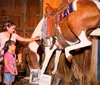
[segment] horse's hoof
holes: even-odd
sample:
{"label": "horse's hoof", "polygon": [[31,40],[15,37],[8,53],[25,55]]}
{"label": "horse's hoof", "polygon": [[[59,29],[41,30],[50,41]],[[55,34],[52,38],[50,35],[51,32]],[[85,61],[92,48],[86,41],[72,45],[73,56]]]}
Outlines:
{"label": "horse's hoof", "polygon": [[68,65],[68,67],[70,70],[72,66],[72,62],[71,61]]}
{"label": "horse's hoof", "polygon": [[52,73],[50,72],[46,72],[43,74],[52,75]]}
{"label": "horse's hoof", "polygon": [[69,56],[67,59],[70,64],[72,61],[72,56]]}
{"label": "horse's hoof", "polygon": [[70,62],[67,58],[66,61],[66,62],[69,69],[71,69],[72,65],[72,59]]}
{"label": "horse's hoof", "polygon": [[52,71],[52,73],[51,71],[52,75],[57,74],[59,74],[58,71]]}
{"label": "horse's hoof", "polygon": [[57,72],[53,71],[50,73],[54,74]]}

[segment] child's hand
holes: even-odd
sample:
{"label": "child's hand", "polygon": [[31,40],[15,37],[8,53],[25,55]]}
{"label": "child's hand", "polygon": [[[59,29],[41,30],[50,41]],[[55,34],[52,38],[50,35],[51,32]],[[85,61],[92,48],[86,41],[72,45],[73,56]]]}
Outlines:
{"label": "child's hand", "polygon": [[16,70],[15,75],[18,75],[18,72]]}
{"label": "child's hand", "polygon": [[15,72],[9,72],[13,75],[15,75]]}
{"label": "child's hand", "polygon": [[18,72],[16,70],[15,72],[11,72],[12,75],[18,75]]}

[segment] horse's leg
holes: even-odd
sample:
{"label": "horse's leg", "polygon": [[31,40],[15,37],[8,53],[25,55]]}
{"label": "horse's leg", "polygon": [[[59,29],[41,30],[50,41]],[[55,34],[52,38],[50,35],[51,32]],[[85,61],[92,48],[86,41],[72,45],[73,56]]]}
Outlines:
{"label": "horse's leg", "polygon": [[[37,42],[33,42],[29,44],[29,47],[33,54],[33,51],[35,55],[31,54],[33,55],[31,56],[30,55],[31,60],[33,58],[32,56],[34,56],[36,56],[38,65],[39,63],[39,57],[40,57],[37,52],[38,48],[39,48],[39,44],[35,43]],[[36,67],[34,70],[31,66],[29,66],[30,72],[37,69],[36,68],[38,69],[40,69],[40,68],[37,64]],[[34,61],[31,61],[33,60],[29,61],[29,63]],[[33,65],[34,67],[34,62]],[[35,60],[35,62],[36,62],[36,61]]]}
{"label": "horse's leg", "polygon": [[33,42],[29,44],[29,46],[30,50],[34,52],[36,55],[39,62],[39,56],[37,52],[38,48],[39,48],[39,44],[35,43],[37,42]]}
{"label": "horse's leg", "polygon": [[47,66],[52,55],[52,54],[57,47],[56,46],[55,44],[51,50],[50,51],[50,47],[45,47],[45,58],[42,66],[41,73],[42,75],[45,71]]}
{"label": "horse's leg", "polygon": [[82,31],[79,37],[78,37],[80,41],[80,43],[70,46],[66,47],[65,49],[65,53],[66,57],[68,60],[70,62],[72,58],[72,56],[69,52],[72,50],[73,50],[84,47],[90,46],[92,44],[91,41],[89,41],[86,35],[86,32],[84,31]]}
{"label": "horse's leg", "polygon": [[54,64],[54,68],[52,72],[53,75],[57,70],[59,59],[60,55],[62,51],[63,50],[56,50],[55,59]]}

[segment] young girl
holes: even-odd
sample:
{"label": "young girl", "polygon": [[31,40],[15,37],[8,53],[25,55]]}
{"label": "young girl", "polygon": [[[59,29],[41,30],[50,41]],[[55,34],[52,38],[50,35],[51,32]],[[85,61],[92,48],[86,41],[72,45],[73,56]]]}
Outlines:
{"label": "young girl", "polygon": [[19,74],[18,73],[16,67],[16,59],[15,48],[16,50],[15,42],[11,40],[7,40],[9,41],[6,41],[4,48],[4,77],[3,78],[5,85],[12,85],[12,81],[13,83],[15,79],[15,75]]}

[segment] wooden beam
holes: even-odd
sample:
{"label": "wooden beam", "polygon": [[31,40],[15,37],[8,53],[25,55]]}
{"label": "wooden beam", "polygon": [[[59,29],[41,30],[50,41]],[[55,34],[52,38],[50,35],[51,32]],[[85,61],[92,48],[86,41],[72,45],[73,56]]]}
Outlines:
{"label": "wooden beam", "polygon": [[[21,18],[20,27],[23,29],[24,33],[25,34],[27,27],[28,29],[27,16],[27,12],[28,4],[28,0],[21,0]],[[25,35],[23,36],[25,37]]]}

